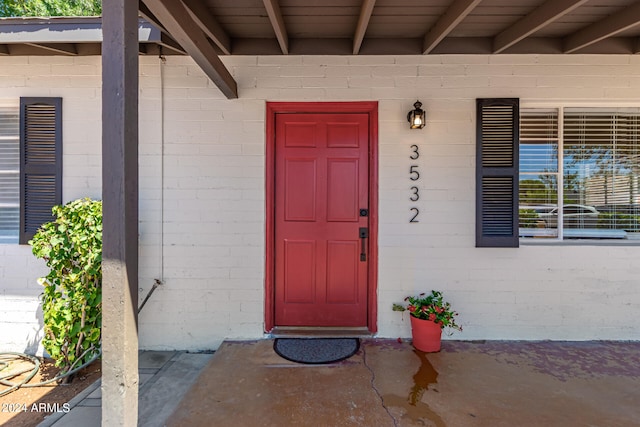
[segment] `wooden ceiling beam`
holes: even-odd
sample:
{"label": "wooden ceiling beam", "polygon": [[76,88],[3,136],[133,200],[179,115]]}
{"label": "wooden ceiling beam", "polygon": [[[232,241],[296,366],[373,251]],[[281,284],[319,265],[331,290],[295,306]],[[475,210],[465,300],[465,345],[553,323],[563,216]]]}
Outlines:
{"label": "wooden ceiling beam", "polygon": [[548,0],[548,1],[514,24],[503,31],[494,38],[493,45],[493,53],[500,53],[532,34],[589,1],[587,0]]}
{"label": "wooden ceiling beam", "polygon": [[482,0],[456,0],[438,20],[425,36],[423,44],[423,54],[428,54],[479,4]]}
{"label": "wooden ceiling beam", "polygon": [[160,37],[160,41],[156,42],[161,47],[170,49],[178,53],[183,55],[188,54],[174,39],[167,35],[163,33]]}
{"label": "wooden ceiling beam", "polygon": [[238,98],[237,84],[218,56],[214,47],[201,29],[193,20],[182,2],[173,0],[143,0],[149,9],[159,20],[162,25],[169,31],[172,36],[196,62],[203,71],[227,98]]}
{"label": "wooden ceiling beam", "polygon": [[78,55],[78,51],[76,45],[72,43],[24,43],[27,45],[47,50],[51,52],[66,55],[74,56]]}
{"label": "wooden ceiling beam", "polygon": [[159,29],[162,33],[168,34],[168,32],[159,21],[155,16],[141,0],[139,3],[139,15],[146,20],[151,23]]}
{"label": "wooden ceiling beam", "polygon": [[230,38],[213,15],[210,12],[202,0],[182,0],[192,18],[212,41],[216,44],[225,55],[231,55],[231,42]]}
{"label": "wooden ceiling beam", "polygon": [[564,53],[572,53],[585,47],[612,36],[640,24],[640,1],[611,15],[568,36],[564,40]]}
{"label": "wooden ceiling beam", "polygon": [[[139,13],[142,17],[153,25],[160,30],[160,41],[156,44],[167,47],[181,54],[186,54],[185,50],[174,40],[170,34],[142,1],[139,1]],[[144,48],[148,52],[149,48]]]}
{"label": "wooden ceiling beam", "polygon": [[264,5],[270,21],[283,54],[289,54],[289,41],[286,29],[279,5],[277,0],[263,0]]}
{"label": "wooden ceiling beam", "polygon": [[364,37],[366,33],[373,10],[376,2],[376,0],[363,0],[359,18],[354,36],[353,45],[353,55],[357,55],[359,53]]}

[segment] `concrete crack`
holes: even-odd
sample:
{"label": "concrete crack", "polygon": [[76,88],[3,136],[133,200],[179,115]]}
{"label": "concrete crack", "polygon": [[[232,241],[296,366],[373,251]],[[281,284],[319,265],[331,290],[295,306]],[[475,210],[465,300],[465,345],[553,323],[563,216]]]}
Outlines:
{"label": "concrete crack", "polygon": [[398,422],[396,419],[391,413],[388,408],[385,404],[384,399],[375,384],[376,377],[374,371],[369,365],[367,361],[367,355],[366,351],[365,346],[361,346],[363,354],[363,361],[364,365],[371,374],[371,386],[374,391],[380,400],[381,404],[383,408],[386,412],[393,422],[394,427],[398,427]]}

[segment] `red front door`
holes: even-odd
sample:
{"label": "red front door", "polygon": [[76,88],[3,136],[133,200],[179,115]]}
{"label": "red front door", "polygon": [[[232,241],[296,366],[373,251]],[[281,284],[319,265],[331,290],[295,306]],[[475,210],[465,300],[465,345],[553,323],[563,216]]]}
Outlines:
{"label": "red front door", "polygon": [[355,327],[367,325],[367,298],[369,250],[368,227],[368,198],[369,114],[324,114],[277,114],[275,124],[275,322],[276,326],[332,326]]}

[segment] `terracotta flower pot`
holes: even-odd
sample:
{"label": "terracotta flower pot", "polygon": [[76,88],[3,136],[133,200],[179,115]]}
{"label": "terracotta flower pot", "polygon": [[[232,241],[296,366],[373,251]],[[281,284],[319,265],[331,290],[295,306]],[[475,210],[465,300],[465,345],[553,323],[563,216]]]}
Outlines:
{"label": "terracotta flower pot", "polygon": [[439,325],[438,325],[432,321],[420,319],[410,315],[412,330],[413,346],[417,349],[424,352],[436,352],[440,351],[441,345],[441,338],[442,330]]}

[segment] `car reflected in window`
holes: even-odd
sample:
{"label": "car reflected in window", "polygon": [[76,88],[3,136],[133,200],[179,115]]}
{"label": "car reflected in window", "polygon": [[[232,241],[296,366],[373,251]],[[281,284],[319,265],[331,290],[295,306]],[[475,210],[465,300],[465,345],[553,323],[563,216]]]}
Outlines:
{"label": "car reflected in window", "polygon": [[[565,204],[563,212],[563,228],[597,228],[598,218],[600,213],[597,209],[591,206],[575,204]],[[558,207],[555,207],[546,212],[538,212],[539,217],[545,222],[545,228],[558,228]]]}

